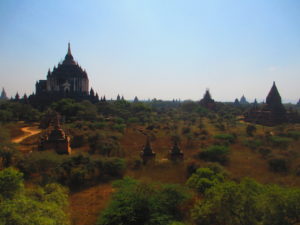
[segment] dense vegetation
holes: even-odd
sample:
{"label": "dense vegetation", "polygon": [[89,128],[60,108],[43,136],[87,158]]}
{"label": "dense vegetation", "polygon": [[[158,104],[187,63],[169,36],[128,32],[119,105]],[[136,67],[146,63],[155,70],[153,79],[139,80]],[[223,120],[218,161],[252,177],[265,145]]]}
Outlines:
{"label": "dense vegetation", "polygon": [[0,224],[11,225],[42,225],[57,224],[66,225],[70,223],[66,212],[68,204],[67,197],[67,191],[62,186],[55,184],[49,184],[42,188],[40,186],[33,189],[25,188],[23,183],[22,174],[14,169],[8,168],[0,171]]}
{"label": "dense vegetation", "polygon": [[300,221],[299,207],[300,207],[300,189],[294,189],[282,188],[275,185],[267,186],[259,184],[252,180],[246,179],[238,183],[230,181],[224,182],[219,182],[205,192],[203,201],[197,201],[192,211],[192,217],[197,224],[206,225],[214,224],[235,225],[251,224],[252,225],[258,224],[273,225],[287,225],[298,224]]}
{"label": "dense vegetation", "polygon": [[165,185],[140,182],[136,180],[126,178],[123,180],[114,183],[114,186],[119,190],[114,193],[111,201],[108,207],[103,212],[98,220],[97,224],[102,225],[113,225],[128,224],[137,225],[141,224],[150,225],[162,225],[171,223],[183,219],[183,214],[180,209],[180,207],[188,197],[188,192],[181,187],[174,185]]}
{"label": "dense vegetation", "polygon": [[[217,103],[214,109],[210,110],[192,101],[166,101],[154,100],[145,102],[109,101],[93,104],[88,101],[77,102],[71,99],[63,99],[52,104],[44,110],[34,108],[24,101],[12,101],[0,102],[0,224],[68,224],[71,220],[68,216],[68,189],[72,194],[81,192],[89,188],[113,182],[112,195],[104,210],[99,213],[97,224],[101,225],[128,224],[200,224],[221,224],[240,225],[244,224],[287,225],[300,223],[300,154],[299,150],[300,138],[300,126],[296,124],[285,124],[274,127],[268,127],[244,123],[239,118],[251,105],[238,105]],[[18,144],[12,143],[11,139],[22,134],[20,130],[21,126],[34,126],[36,122],[43,121],[54,110],[62,115],[63,128],[71,138],[71,145],[73,153],[69,156],[59,155],[52,151],[37,151],[38,134],[30,137]],[[150,139],[153,149],[156,153],[156,163],[143,164],[140,154],[147,135]],[[184,154],[184,161],[169,161],[169,152],[174,142],[178,143]]]}

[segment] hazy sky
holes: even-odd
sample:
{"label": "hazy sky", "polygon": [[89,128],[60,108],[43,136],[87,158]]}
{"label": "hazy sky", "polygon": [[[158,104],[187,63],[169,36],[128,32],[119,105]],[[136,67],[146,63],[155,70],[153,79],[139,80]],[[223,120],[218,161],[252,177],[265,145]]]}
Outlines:
{"label": "hazy sky", "polygon": [[131,100],[136,95],[141,99],[155,98],[164,99],[171,99],[175,98],[199,100],[203,96],[205,89],[209,88],[213,98],[218,101],[232,101],[243,94],[251,101],[255,98],[264,99],[275,80],[283,100],[297,101],[300,97],[300,0],[294,0],[142,0],[97,0],[93,1],[73,0],[0,0],[0,87],[4,86],[9,95],[14,95],[18,91],[21,95],[35,91],[35,81],[46,78],[47,71],[63,59],[67,51],[67,44],[70,40],[74,58],[87,71],[91,85],[100,95],[104,95],[108,98],[115,98],[118,93]]}

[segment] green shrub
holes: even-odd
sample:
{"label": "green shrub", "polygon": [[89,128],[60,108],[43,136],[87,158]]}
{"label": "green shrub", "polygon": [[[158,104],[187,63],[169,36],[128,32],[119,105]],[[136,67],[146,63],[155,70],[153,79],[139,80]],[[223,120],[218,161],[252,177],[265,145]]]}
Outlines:
{"label": "green shrub", "polygon": [[93,133],[88,139],[89,143],[90,150],[89,148],[89,153],[94,154],[96,153],[105,156],[120,156],[121,154],[122,153],[120,144],[117,136],[108,136],[106,133],[102,132],[95,132],[97,133]]}
{"label": "green shrub", "polygon": [[124,124],[114,124],[112,127],[112,129],[122,133],[124,133],[124,131],[126,127],[126,125]]}
{"label": "green shrub", "polygon": [[135,117],[130,117],[127,122],[130,123],[139,123],[140,119],[139,121],[139,118]]}
{"label": "green shrub", "polygon": [[103,121],[99,122],[93,123],[93,128],[98,129],[102,129],[106,127],[108,125]]}
{"label": "green shrub", "polygon": [[299,224],[300,218],[299,219],[300,211],[300,188],[284,188],[274,185],[267,187],[262,197],[259,205],[260,205],[262,216],[262,222],[259,224],[270,225],[288,225]]}
{"label": "green shrub", "polygon": [[125,171],[126,165],[125,160],[120,158],[105,158],[107,159],[103,159],[102,166],[102,168],[99,168],[101,173],[101,169],[102,169],[102,173],[106,176],[108,176],[114,178],[119,178],[123,176]]}
{"label": "green shrub", "polygon": [[263,191],[261,187],[256,183],[252,181],[248,180],[244,180],[241,184],[230,182],[219,183],[211,188],[205,193],[205,197],[203,201],[198,201],[192,210],[192,217],[194,220],[196,225],[207,225],[216,224],[229,225],[258,224],[258,219],[260,214],[260,210],[257,206],[257,196]]}
{"label": "green shrub", "polygon": [[267,157],[272,151],[268,148],[259,148],[259,150],[258,150],[260,154],[262,154],[263,157]]}
{"label": "green shrub", "polygon": [[124,124],[125,122],[125,120],[124,119],[120,117],[116,117],[114,120],[115,123],[120,124]]}
{"label": "green shrub", "polygon": [[208,148],[203,150],[199,155],[200,158],[207,161],[218,162],[223,164],[227,162],[228,161],[229,149],[227,146],[214,145],[209,147]]}
{"label": "green shrub", "polygon": [[221,141],[225,144],[233,144],[235,142],[236,138],[234,135],[230,134],[229,134],[223,133],[225,134],[218,134],[214,136],[214,138]]}
{"label": "green shrub", "polygon": [[295,140],[299,140],[300,136],[300,131],[289,131],[286,133],[281,134],[281,136],[287,137],[291,138]]}
{"label": "green shrub", "polygon": [[219,173],[214,172],[214,171],[209,168],[198,168],[195,173],[194,172],[188,180],[187,183],[188,186],[197,190],[198,192],[203,194],[205,191],[218,183],[224,181],[224,177]]}
{"label": "green shrub", "polygon": [[131,159],[128,163],[128,167],[131,169],[136,170],[141,168],[143,164],[143,162],[141,158],[135,158]]}
{"label": "green shrub", "polygon": [[273,147],[276,147],[286,149],[292,141],[292,139],[291,138],[276,136],[270,136],[269,139]]}
{"label": "green shrub", "polygon": [[25,178],[29,178],[31,175],[36,174],[41,174],[39,175],[47,174],[50,170],[59,166],[63,161],[66,156],[62,156],[55,153],[56,152],[51,152],[45,151],[47,152],[34,152],[28,155],[18,162],[17,167],[24,175]]}
{"label": "green shrub", "polygon": [[289,168],[288,161],[286,159],[282,158],[273,158],[268,161],[268,162],[270,170],[274,172],[287,172]]}
{"label": "green shrub", "polygon": [[187,176],[188,177],[189,177],[194,173],[195,173],[198,168],[200,168],[200,164],[199,163],[195,161],[192,161],[188,163],[186,168]]}
{"label": "green shrub", "polygon": [[243,143],[245,146],[253,150],[255,150],[262,146],[262,141],[257,139],[251,139],[249,140],[245,140]]}
{"label": "green shrub", "polygon": [[256,127],[253,125],[247,125],[246,130],[247,135],[252,137],[253,135],[256,131]]}
{"label": "green shrub", "polygon": [[0,168],[6,168],[14,165],[18,162],[21,157],[21,153],[17,150],[15,145],[11,143],[6,143],[4,144],[0,143]]}
{"label": "green shrub", "polygon": [[[23,187],[23,174],[12,168],[8,168],[1,171],[0,172],[0,197],[5,198],[13,198]],[[0,201],[1,203],[1,199]]]}

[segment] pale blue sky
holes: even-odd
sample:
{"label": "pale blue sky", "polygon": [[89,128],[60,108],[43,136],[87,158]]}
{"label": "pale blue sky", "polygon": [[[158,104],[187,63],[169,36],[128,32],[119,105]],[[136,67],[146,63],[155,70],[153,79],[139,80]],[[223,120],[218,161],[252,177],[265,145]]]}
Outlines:
{"label": "pale blue sky", "polygon": [[63,59],[66,53],[68,40],[70,41],[74,58],[88,72],[91,86],[101,95],[105,95],[109,98],[115,98],[118,93],[131,100],[136,95],[141,99],[155,98],[166,99],[180,98],[198,100],[203,96],[205,89],[209,88],[214,99],[218,101],[231,101],[244,94],[251,102],[255,97],[261,100],[265,98],[274,80],[275,81],[283,99],[297,101],[300,97],[300,1],[296,0],[205,0],[101,0],[89,1],[73,0],[53,0],[49,1],[33,0],[0,0],[0,85],[5,87],[9,95],[14,95],[18,90],[21,95],[25,92],[30,95],[34,90],[36,80],[45,79],[47,71]]}

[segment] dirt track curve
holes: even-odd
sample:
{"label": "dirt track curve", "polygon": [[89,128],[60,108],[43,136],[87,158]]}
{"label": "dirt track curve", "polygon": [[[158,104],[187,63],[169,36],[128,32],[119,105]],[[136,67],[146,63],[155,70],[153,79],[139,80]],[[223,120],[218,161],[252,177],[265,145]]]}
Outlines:
{"label": "dirt track curve", "polygon": [[21,142],[27,138],[36,134],[40,133],[42,131],[36,126],[32,126],[34,127],[22,127],[21,130],[22,132],[23,130],[24,134],[18,137],[12,139],[12,142],[16,143],[20,143]]}

